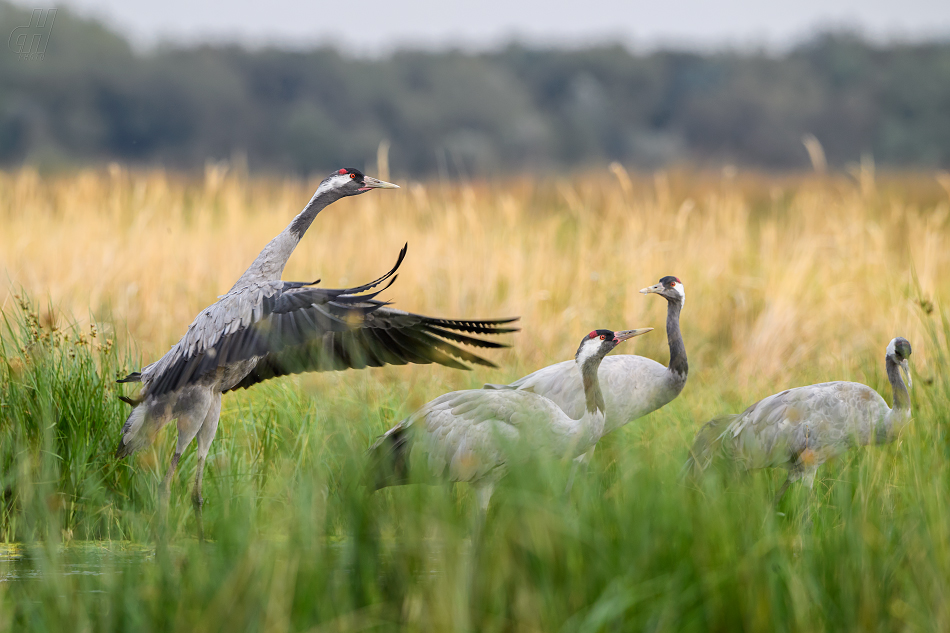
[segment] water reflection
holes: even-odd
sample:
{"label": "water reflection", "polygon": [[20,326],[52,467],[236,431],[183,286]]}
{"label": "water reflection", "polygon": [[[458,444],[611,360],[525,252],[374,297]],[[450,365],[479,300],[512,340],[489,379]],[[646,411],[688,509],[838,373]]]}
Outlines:
{"label": "water reflection", "polygon": [[0,544],[0,583],[37,579],[52,572],[66,576],[78,575],[97,576],[110,572],[121,572],[121,568],[131,563],[152,561],[155,557],[155,545],[145,545],[122,541],[74,541],[67,544],[57,545],[53,551],[46,551],[44,544],[26,545],[17,543],[13,544]]}

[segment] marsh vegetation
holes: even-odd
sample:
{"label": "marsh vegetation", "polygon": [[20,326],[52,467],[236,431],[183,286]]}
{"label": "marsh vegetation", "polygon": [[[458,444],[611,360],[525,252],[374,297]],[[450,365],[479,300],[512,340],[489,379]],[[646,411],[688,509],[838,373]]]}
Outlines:
{"label": "marsh vegetation", "polygon": [[[932,174],[831,176],[672,172],[637,176],[616,167],[612,173],[459,185],[408,182],[400,194],[342,201],[321,215],[289,263],[284,279],[322,279],[329,287],[371,278],[386,270],[404,241],[410,248],[398,280],[386,294],[397,306],[439,316],[522,316],[511,349],[490,356],[500,367],[467,372],[416,366],[284,378],[227,397],[205,476],[205,544],[196,542],[189,493],[195,458],[187,451],[173,486],[165,545],[155,545],[157,487],[176,437],[170,428],[149,450],[121,463],[112,457],[126,410],[114,378],[158,357],[179,337],[196,312],[226,290],[266,241],[304,205],[315,183],[246,177],[211,166],[203,178],[114,169],[45,176],[27,170],[0,174],[0,266],[5,272],[0,361],[0,553],[0,631],[42,631],[621,630],[699,631],[940,630],[950,627],[949,356],[950,194]],[[426,400],[446,391],[506,381],[572,355],[579,336],[594,328],[658,327],[623,351],[666,361],[665,303],[637,291],[669,273],[689,286],[681,327],[690,355],[690,383],[671,405],[603,439],[589,470],[564,494],[569,467],[539,457],[513,470],[497,491],[479,543],[470,540],[475,501],[467,487],[407,486],[371,494],[357,485],[371,440]],[[862,381],[890,398],[883,363],[884,345],[899,334],[913,342],[913,422],[894,445],[854,452],[824,467],[813,493],[792,488],[776,515],[770,501],[785,473],[715,473],[695,485],[679,479],[690,441],[702,422],[787,387],[834,379]]]}

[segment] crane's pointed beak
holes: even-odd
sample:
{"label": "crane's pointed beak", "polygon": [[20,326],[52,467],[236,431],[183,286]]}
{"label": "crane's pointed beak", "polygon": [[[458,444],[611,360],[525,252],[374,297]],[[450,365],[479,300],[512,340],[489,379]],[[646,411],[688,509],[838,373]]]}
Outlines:
{"label": "crane's pointed beak", "polygon": [[907,388],[910,389],[912,388],[912,381],[909,370],[909,363],[908,359],[904,359],[904,360],[900,362],[900,368],[904,376],[905,383]]}
{"label": "crane's pointed beak", "polygon": [[651,327],[647,328],[635,329],[615,332],[615,340],[619,343],[624,341],[647,333],[655,329]]}
{"label": "crane's pointed beak", "polygon": [[664,288],[662,284],[658,283],[657,284],[644,288],[639,291],[642,294],[658,293],[662,292]]}
{"label": "crane's pointed beak", "polygon": [[359,188],[359,191],[366,191],[377,188],[388,189],[399,189],[398,185],[384,181],[368,176],[364,176],[363,182],[363,186]]}

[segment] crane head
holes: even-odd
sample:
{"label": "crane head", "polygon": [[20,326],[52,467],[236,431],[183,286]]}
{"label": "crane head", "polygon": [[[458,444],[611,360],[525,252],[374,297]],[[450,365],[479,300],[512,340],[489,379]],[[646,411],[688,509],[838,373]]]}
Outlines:
{"label": "crane head", "polygon": [[886,358],[891,359],[898,364],[904,375],[905,381],[908,387],[912,385],[909,372],[909,358],[912,353],[912,349],[908,339],[901,337],[895,337],[889,344],[886,351]]}
{"label": "crane head", "polygon": [[659,280],[658,284],[641,289],[639,293],[646,294],[654,293],[661,295],[669,301],[673,301],[681,303],[685,303],[685,287],[682,281],[678,278],[674,276],[665,276]]}
{"label": "crane head", "polygon": [[901,337],[895,337],[889,344],[887,350],[887,356],[892,356],[899,362],[907,360],[912,353],[912,349],[908,339]]}
{"label": "crane head", "polygon": [[358,195],[377,188],[388,189],[399,189],[397,185],[376,179],[365,175],[356,168],[341,168],[328,176],[321,184],[319,190],[334,191],[343,196],[349,196]]}
{"label": "crane head", "polygon": [[622,331],[616,331],[601,329],[590,332],[581,342],[576,354],[575,359],[579,366],[583,366],[594,360],[598,362],[619,344],[628,339],[650,332],[654,328],[642,328]]}

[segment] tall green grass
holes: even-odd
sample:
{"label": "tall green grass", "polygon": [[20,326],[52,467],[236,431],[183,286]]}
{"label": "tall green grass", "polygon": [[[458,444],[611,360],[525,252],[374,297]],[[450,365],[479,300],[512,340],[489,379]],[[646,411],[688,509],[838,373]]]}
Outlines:
{"label": "tall green grass", "polygon": [[[913,344],[930,347],[934,375],[916,375],[915,421],[895,445],[859,451],[823,468],[813,494],[793,488],[776,515],[770,501],[782,474],[712,475],[695,485],[678,478],[688,443],[700,422],[690,412],[717,414],[749,404],[725,395],[711,373],[700,373],[672,405],[604,439],[589,470],[565,496],[568,467],[540,456],[514,468],[495,496],[480,538],[474,539],[474,498],[465,487],[411,486],[370,493],[356,484],[363,470],[363,452],[373,437],[409,411],[408,381],[395,379],[425,368],[321,375],[302,384],[282,379],[228,398],[205,478],[205,524],[210,542],[197,543],[188,492],[194,472],[194,453],[186,452],[173,488],[166,540],[156,544],[156,486],[174,444],[173,428],[133,461],[118,462],[111,456],[128,407],[118,401],[114,378],[136,364],[102,335],[42,316],[27,299],[6,314],[0,344],[0,452],[2,499],[0,540],[20,544],[0,560],[0,631],[342,631],[365,630],[460,631],[847,631],[948,630],[950,626],[950,475],[946,437],[950,383],[945,370],[950,323],[938,308],[923,316],[931,339]],[[887,392],[877,352],[848,375]],[[439,372],[434,382],[414,388],[438,392]],[[484,376],[472,374],[466,383],[476,387]],[[802,383],[838,376],[802,376]]]}
{"label": "tall green grass", "polygon": [[114,381],[120,366],[129,364],[126,359],[120,361],[113,339],[100,334],[94,324],[84,331],[74,324],[62,323],[51,306],[42,314],[27,298],[18,294],[16,310],[4,314],[0,326],[0,488],[0,541],[59,539],[61,529],[65,538],[108,538],[122,535],[118,513],[134,507],[141,493],[130,486],[129,471],[109,459],[109,447],[114,443],[112,423],[121,415],[121,405],[115,397]]}

